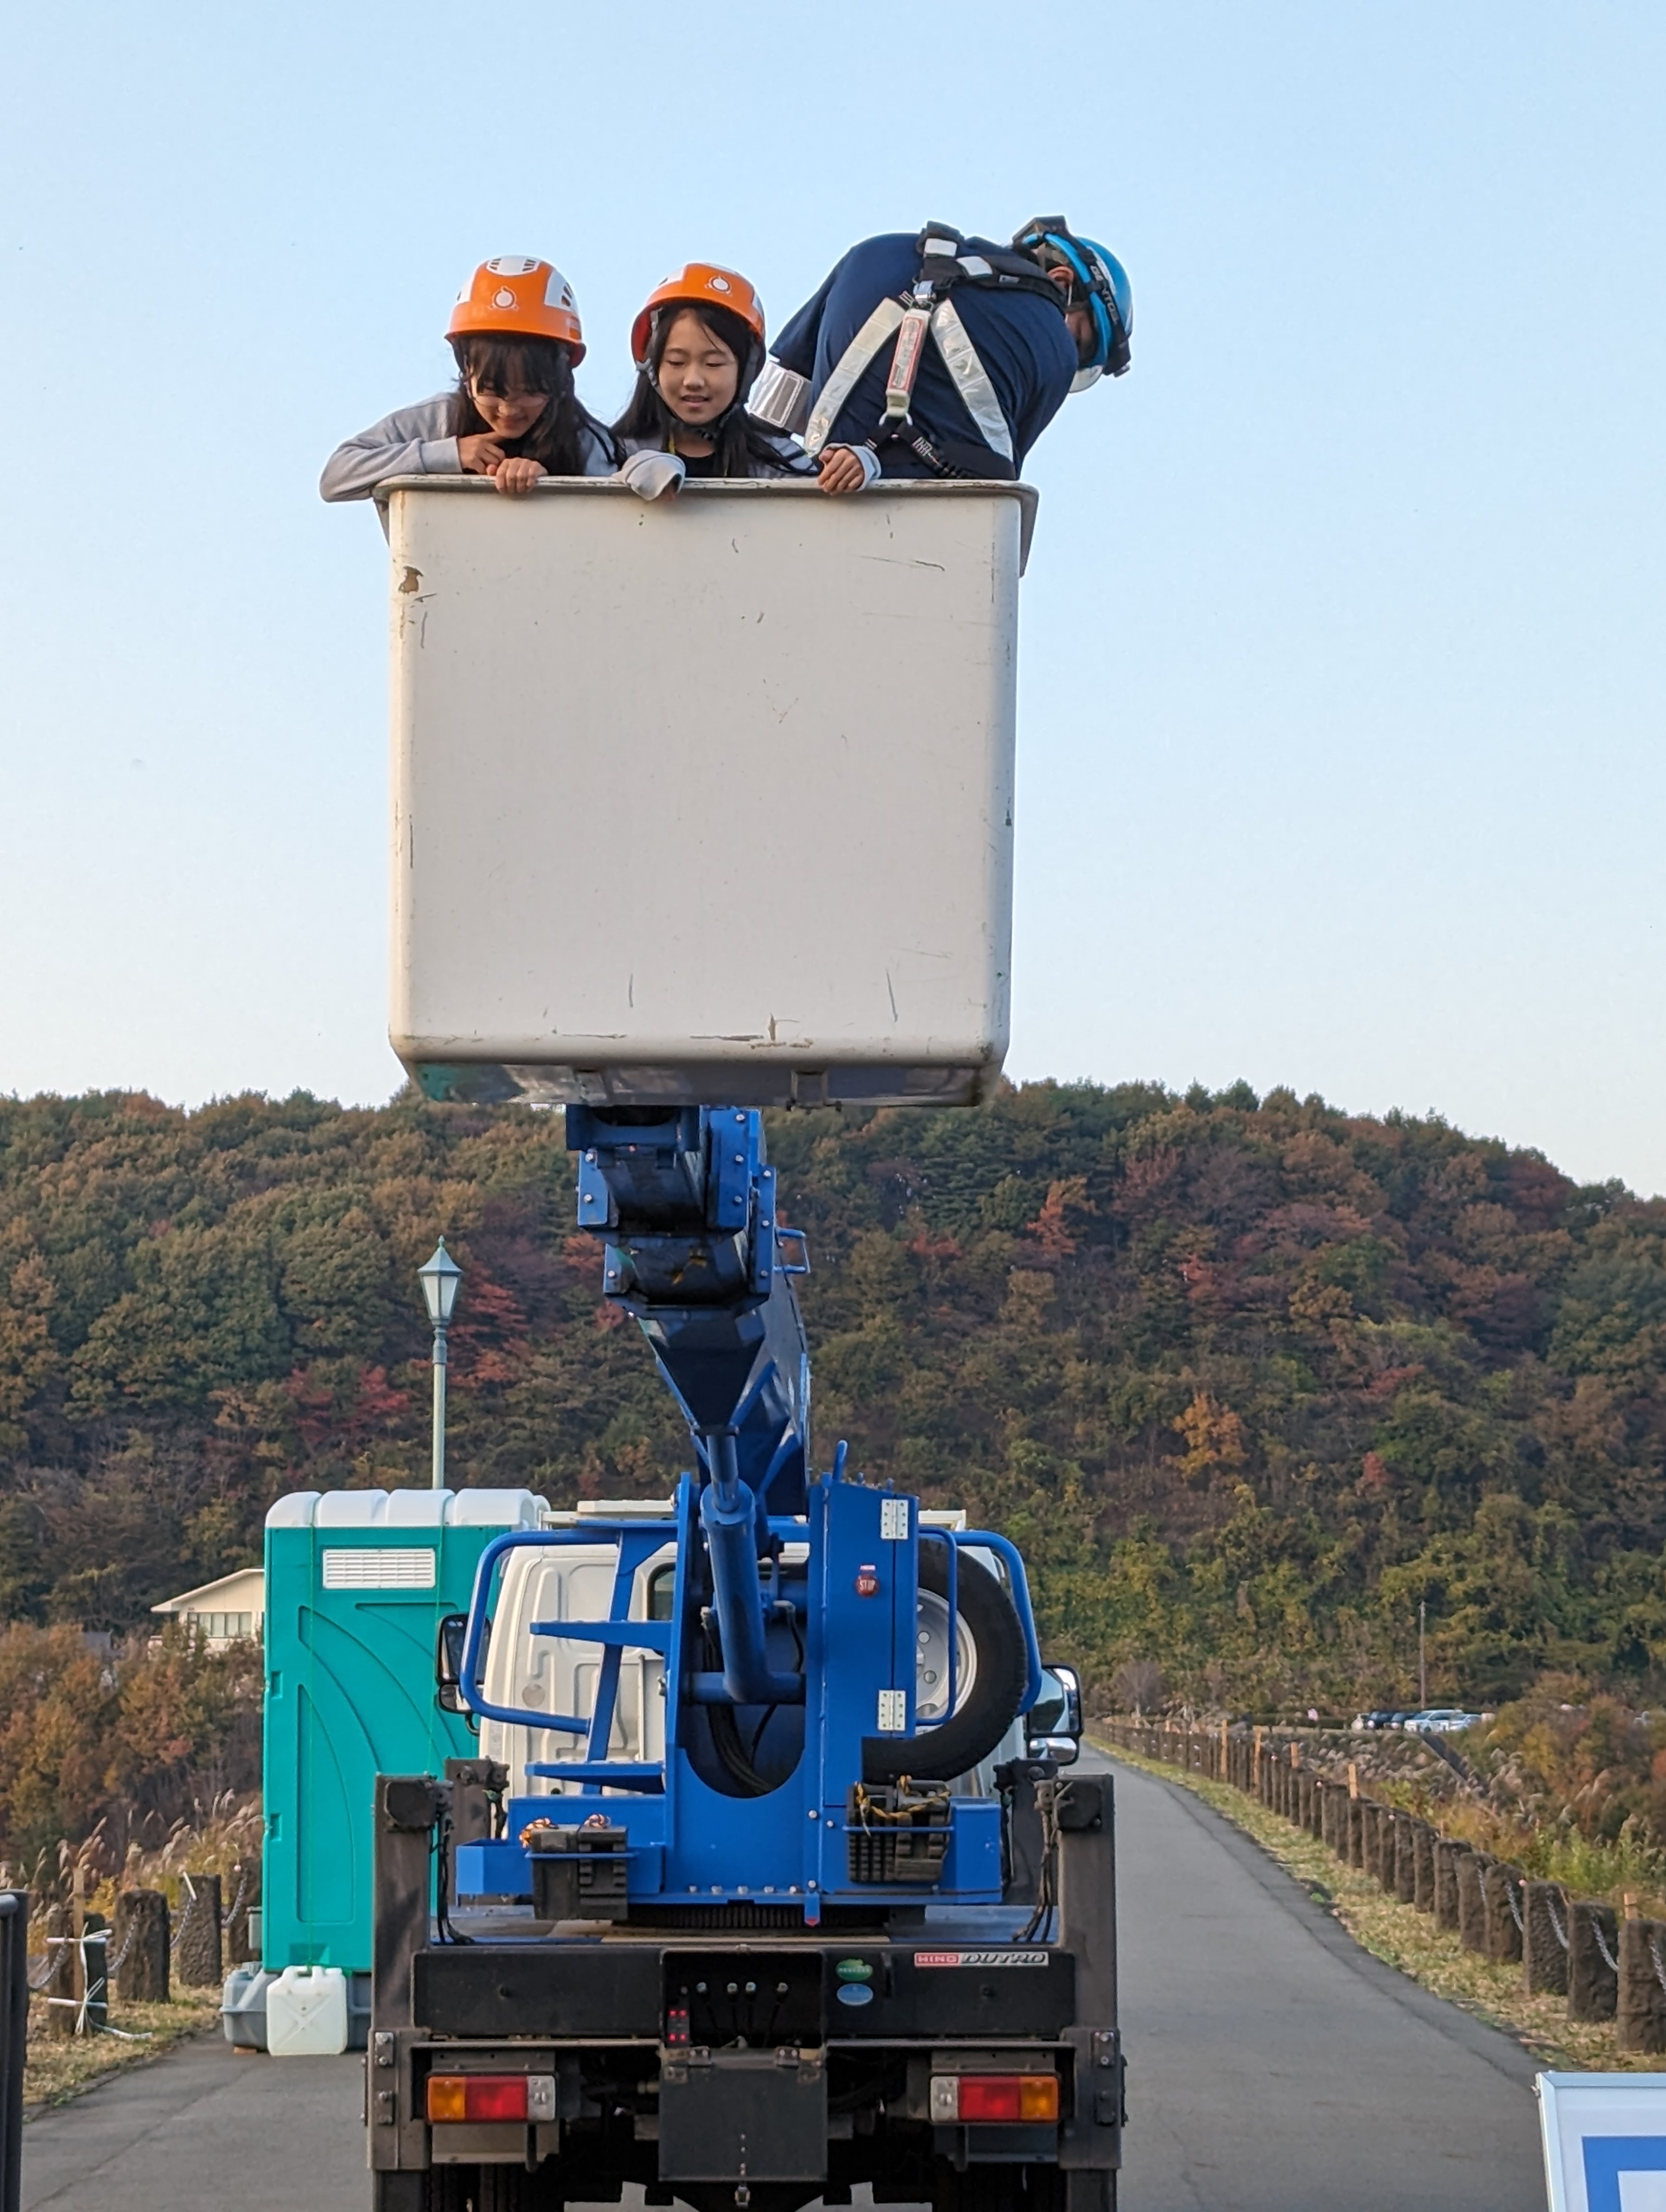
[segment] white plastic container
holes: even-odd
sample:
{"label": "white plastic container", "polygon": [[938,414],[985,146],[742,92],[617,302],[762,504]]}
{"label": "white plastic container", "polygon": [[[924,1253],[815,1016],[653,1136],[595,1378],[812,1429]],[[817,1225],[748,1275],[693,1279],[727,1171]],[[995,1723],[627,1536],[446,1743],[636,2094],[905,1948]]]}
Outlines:
{"label": "white plastic container", "polygon": [[392,489],[393,808],[392,1042],[431,1096],[562,1103],[976,1103],[994,1089],[1007,1042],[1018,582],[1034,493],[1018,484],[897,483],[837,501],[801,483],[700,482],[653,506],[609,482],[556,480],[510,501],[482,477],[399,479]]}
{"label": "white plastic container", "polygon": [[292,1966],[274,1975],[264,1990],[266,2047],[274,2057],[338,2054],[348,2049],[348,1976],[343,1969]]}

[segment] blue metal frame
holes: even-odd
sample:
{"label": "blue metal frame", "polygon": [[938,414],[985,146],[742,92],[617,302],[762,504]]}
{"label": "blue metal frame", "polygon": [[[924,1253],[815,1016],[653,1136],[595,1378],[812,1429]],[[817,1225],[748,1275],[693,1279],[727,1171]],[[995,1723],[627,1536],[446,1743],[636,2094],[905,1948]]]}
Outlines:
{"label": "blue metal frame", "polygon": [[[1041,1694],[1041,1659],[1023,1566],[1015,1547],[994,1533],[921,1530],[916,1500],[896,1516],[897,1494],[847,1480],[842,1443],[828,1476],[808,1482],[808,1358],[792,1278],[808,1269],[801,1232],[782,1229],[757,1112],[700,1107],[636,1116],[569,1107],[567,1142],[578,1154],[579,1224],[605,1240],[604,1294],[639,1322],[690,1425],[700,1472],[682,1477],[672,1519],[596,1519],[567,1530],[508,1531],[481,1553],[460,1670],[462,1700],[474,1714],[514,1729],[581,1737],[573,1757],[527,1764],[526,1779],[558,1782],[577,1796],[510,1797],[510,1833],[565,1805],[606,1805],[610,1823],[625,1827],[632,1897],[793,1899],[814,1923],[826,1899],[920,1903],[920,1887],[850,1883],[848,1801],[869,1735],[915,1735],[919,1546],[922,1536],[948,1543],[949,1674],[945,1717],[958,1705],[958,1553],[969,1543],[1003,1561],[1026,1644],[1025,1711]],[[487,1630],[503,1559],[517,1547],[614,1546],[616,1550],[607,1619],[528,1623],[532,1632],[599,1650],[595,1697],[588,1717],[496,1704],[481,1689]],[[716,1741],[691,1729],[690,1714],[715,1705],[757,1717],[755,1741],[782,1707],[802,1712],[802,1752],[763,1795],[731,1796],[708,1781]],[[945,1825],[949,1852],[933,1902],[998,1903],[1001,1881],[999,1807],[986,1800],[954,1799]],[[666,1731],[663,1762],[611,1758],[623,1653],[656,1651],[665,1659]],[[641,1566],[669,1545],[676,1562],[671,1621],[631,1620],[631,1593]],[[459,1847],[481,1890],[513,1888],[526,1871],[519,1844],[501,1842]],[[721,1671],[696,1663],[691,1608],[700,1561],[721,1651]],[[770,1656],[771,1626],[785,1597],[803,1620],[803,1672],[785,1672]],[[783,1547],[803,1543],[806,1565],[782,1577]]]}
{"label": "blue metal frame", "polygon": [[[946,1600],[948,1620],[948,1680],[943,1721],[926,1723],[927,1729],[939,1727],[954,1716],[958,1702],[958,1552],[952,1530],[919,1528],[918,1540],[941,1540],[946,1547],[948,1567]],[[916,1717],[916,1732],[920,1725]]]}
{"label": "blue metal frame", "polygon": [[954,1532],[956,1546],[989,1549],[996,1553],[1008,1569],[1009,1589],[1025,1638],[1028,1666],[1026,1686],[1019,1713],[1028,1712],[1042,1695],[1043,1665],[1025,1570],[1020,1553],[1008,1538],[988,1530]]}

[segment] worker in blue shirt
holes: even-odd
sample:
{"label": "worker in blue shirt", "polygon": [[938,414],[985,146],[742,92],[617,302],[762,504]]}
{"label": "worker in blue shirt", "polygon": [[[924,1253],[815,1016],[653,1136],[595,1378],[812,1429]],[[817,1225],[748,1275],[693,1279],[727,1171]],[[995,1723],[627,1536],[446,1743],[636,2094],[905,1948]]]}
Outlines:
{"label": "worker in blue shirt", "polygon": [[855,245],[780,334],[751,404],[754,415],[800,435],[812,456],[830,443],[873,447],[887,476],[1012,479],[1067,395],[1128,368],[1132,297],[1125,270],[1104,248],[1071,232],[1062,218],[1043,217],[1025,227],[1006,248],[933,224],[916,235],[885,234]]}

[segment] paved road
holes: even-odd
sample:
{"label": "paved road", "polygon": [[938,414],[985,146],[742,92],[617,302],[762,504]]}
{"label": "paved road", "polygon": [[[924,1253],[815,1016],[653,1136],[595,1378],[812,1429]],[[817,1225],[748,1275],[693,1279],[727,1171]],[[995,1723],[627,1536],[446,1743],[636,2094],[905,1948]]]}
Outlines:
{"label": "paved road", "polygon": [[1367,1954],[1252,1842],[1181,1788],[1117,1768],[1122,2016],[1129,2058],[1129,2120],[1119,2203],[1128,2212],[1521,2212],[1545,2203],[1531,2060],[1518,2045],[1436,1999]]}
{"label": "paved road", "polygon": [[[1130,2057],[1131,2120],[1120,2201],[1124,2212],[1531,2212],[1544,2202],[1529,2057],[1518,2048],[1369,1958],[1252,1844],[1183,1790],[1124,1768],[1117,1771],[1124,2021]],[[273,2062],[204,2043],[31,2122],[25,2134],[25,2212],[368,2212],[357,2058]]]}
{"label": "paved road", "polygon": [[361,2112],[362,2059],[356,2056],[277,2062],[235,2053],[222,2041],[204,2041],[123,2076],[30,2122],[24,2130],[23,2212],[369,2212]]}

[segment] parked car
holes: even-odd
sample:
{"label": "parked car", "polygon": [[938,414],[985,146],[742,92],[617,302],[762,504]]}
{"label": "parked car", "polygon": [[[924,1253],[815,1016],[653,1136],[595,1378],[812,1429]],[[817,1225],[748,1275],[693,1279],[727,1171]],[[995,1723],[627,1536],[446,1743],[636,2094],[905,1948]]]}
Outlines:
{"label": "parked car", "polygon": [[1483,1717],[1481,1714],[1459,1708],[1430,1709],[1409,1717],[1404,1724],[1408,1730],[1426,1734],[1455,1734],[1480,1724]]}

